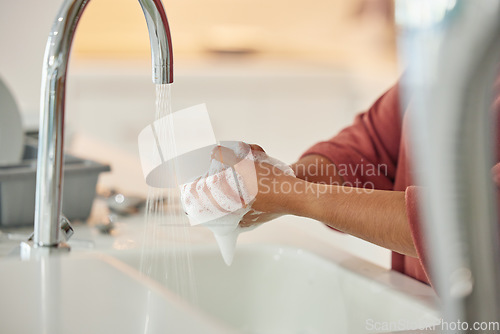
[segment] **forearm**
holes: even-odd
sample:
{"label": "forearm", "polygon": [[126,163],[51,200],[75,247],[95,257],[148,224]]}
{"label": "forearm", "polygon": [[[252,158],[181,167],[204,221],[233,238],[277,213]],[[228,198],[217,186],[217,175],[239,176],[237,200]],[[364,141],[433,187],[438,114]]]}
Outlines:
{"label": "forearm", "polygon": [[294,191],[283,196],[283,210],[287,213],[311,218],[322,222],[334,228],[396,252],[415,257],[417,256],[406,214],[405,196],[404,192],[375,190],[309,183],[302,180],[290,180],[293,184]]}

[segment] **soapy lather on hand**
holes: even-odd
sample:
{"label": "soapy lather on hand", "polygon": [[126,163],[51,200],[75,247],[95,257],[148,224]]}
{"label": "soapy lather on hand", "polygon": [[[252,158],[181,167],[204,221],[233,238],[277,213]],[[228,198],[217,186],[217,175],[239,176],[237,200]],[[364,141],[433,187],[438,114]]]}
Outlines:
{"label": "soapy lather on hand", "polygon": [[227,265],[232,262],[237,238],[240,233],[252,228],[257,224],[273,219],[280,215],[276,208],[270,209],[273,203],[268,193],[272,188],[267,185],[276,178],[294,177],[294,173],[290,167],[280,161],[270,157],[258,145],[251,145],[241,142],[235,142],[219,146],[212,150],[209,170],[203,175],[192,181],[181,186],[181,201],[192,225],[202,224],[213,231]]}

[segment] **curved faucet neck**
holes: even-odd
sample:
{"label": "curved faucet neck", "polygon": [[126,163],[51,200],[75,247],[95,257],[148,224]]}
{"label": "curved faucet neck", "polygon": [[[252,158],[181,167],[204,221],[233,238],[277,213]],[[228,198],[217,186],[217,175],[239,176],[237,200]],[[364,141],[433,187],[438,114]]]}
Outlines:
{"label": "curved faucet neck", "polygon": [[[47,42],[43,66],[42,79],[39,142],[37,168],[34,231],[34,244],[38,247],[57,247],[59,243],[59,221],[61,216],[62,202],[64,126],[64,118],[66,78],[67,69],[73,38],[80,18],[90,0],[65,0],[55,20]],[[161,0],[139,0],[146,20],[150,38],[153,82],[157,84],[173,83],[172,46],[169,25]]]}

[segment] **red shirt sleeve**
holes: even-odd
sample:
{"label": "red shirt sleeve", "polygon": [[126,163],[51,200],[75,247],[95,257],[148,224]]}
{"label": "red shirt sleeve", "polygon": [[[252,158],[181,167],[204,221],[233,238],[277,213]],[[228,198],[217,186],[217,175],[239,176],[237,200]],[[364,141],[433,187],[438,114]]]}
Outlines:
{"label": "red shirt sleeve", "polygon": [[393,190],[402,129],[399,100],[399,89],[396,84],[384,94],[373,104],[369,110],[358,115],[352,125],[342,130],[339,134],[327,141],[319,142],[306,151],[303,156],[315,154],[323,156],[333,162],[337,168],[338,172],[344,179],[344,185],[348,186],[363,187],[386,190]]}

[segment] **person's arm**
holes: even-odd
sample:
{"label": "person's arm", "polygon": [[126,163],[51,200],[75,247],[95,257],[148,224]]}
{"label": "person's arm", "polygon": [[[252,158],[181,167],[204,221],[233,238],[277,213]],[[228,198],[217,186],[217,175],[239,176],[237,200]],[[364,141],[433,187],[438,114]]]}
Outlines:
{"label": "person's arm", "polygon": [[[274,175],[260,178],[259,182],[260,186],[256,201],[252,204],[252,209],[262,212],[255,221],[256,215],[246,215],[240,224],[246,226],[264,222],[282,215],[290,214],[315,219],[333,228],[402,254],[417,257],[416,251],[406,213],[405,193],[397,191],[371,190],[358,188],[307,182],[298,178],[281,175]],[[279,187],[271,186],[278,183]]]}
{"label": "person's arm", "polygon": [[299,179],[289,181],[295,183],[296,192],[281,196],[287,213],[310,218],[320,221],[333,228],[402,254],[414,257],[417,256],[406,214],[405,192],[396,191],[370,190],[365,189],[319,184],[311,184]]}
{"label": "person's arm", "polygon": [[[182,198],[186,208],[192,208],[192,214],[203,211],[210,212],[230,213],[231,203],[240,201],[252,207],[240,222],[241,227],[262,223],[286,214],[308,217],[322,222],[331,227],[394,251],[411,256],[417,256],[406,214],[405,199],[405,192],[386,191],[309,182],[296,177],[273,165],[262,148],[256,145],[249,145],[254,158],[238,161],[237,154],[230,149],[222,147],[215,148],[212,154],[213,162],[217,161],[233,167],[209,176],[199,178],[182,191]],[[238,174],[240,190],[234,189],[231,182],[232,170]],[[310,163],[317,167],[322,163],[329,164],[327,161],[310,158]],[[309,170],[309,174],[315,175],[317,173]],[[247,193],[253,196],[242,196]]]}
{"label": "person's arm", "polygon": [[[282,214],[294,214],[309,217],[320,221],[337,230],[348,233],[402,254],[417,256],[408,219],[406,215],[407,207],[404,191],[397,192],[384,190],[392,190],[399,156],[401,132],[401,121],[398,86],[395,85],[378,99],[366,112],[357,116],[354,123],[329,140],[318,143],[312,147],[295,163],[291,165],[298,179],[280,180],[280,182],[292,182],[294,191],[287,194],[276,194],[267,198],[267,202],[254,203],[254,209],[262,205],[262,212],[271,212],[276,209]],[[271,204],[273,200],[278,201],[277,208],[273,208]],[[338,185],[351,185],[359,188],[341,187]],[[260,221],[268,221],[264,214]]]}

